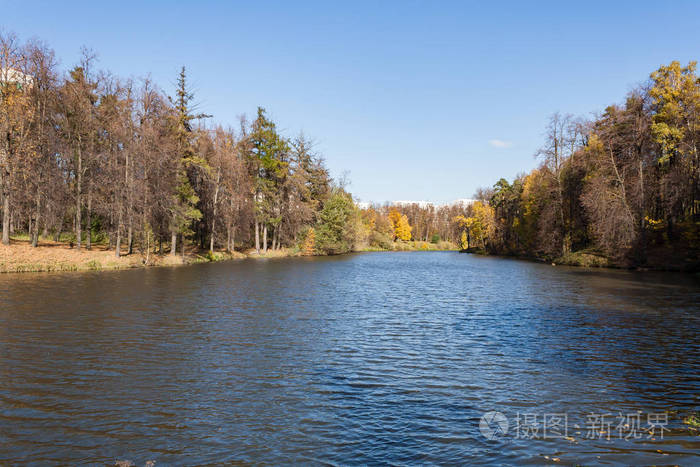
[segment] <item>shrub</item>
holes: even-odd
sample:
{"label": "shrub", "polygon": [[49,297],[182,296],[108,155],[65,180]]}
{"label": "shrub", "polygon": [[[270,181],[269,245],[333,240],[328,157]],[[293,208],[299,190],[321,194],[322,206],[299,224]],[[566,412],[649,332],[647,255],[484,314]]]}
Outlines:
{"label": "shrub", "polygon": [[390,235],[388,234],[376,231],[372,231],[370,235],[370,241],[369,239],[370,246],[388,250],[391,250],[393,247],[393,243]]}

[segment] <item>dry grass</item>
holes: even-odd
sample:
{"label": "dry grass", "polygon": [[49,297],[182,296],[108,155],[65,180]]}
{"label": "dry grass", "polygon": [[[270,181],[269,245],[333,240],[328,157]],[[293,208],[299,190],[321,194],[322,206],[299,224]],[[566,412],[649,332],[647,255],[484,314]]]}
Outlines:
{"label": "dry grass", "polygon": [[79,250],[67,243],[42,239],[36,248],[32,248],[28,240],[13,238],[9,246],[0,244],[0,273],[73,271],[123,269],[143,267],[164,266],[172,266],[195,263],[248,258],[276,258],[296,255],[292,249],[271,250],[265,255],[257,255],[254,249],[243,252],[232,252],[218,251],[211,255],[206,251],[202,251],[193,247],[186,248],[184,259],[179,252],[176,256],[150,254],[146,265],[146,258],[137,252],[127,256],[124,247],[122,257],[116,258],[114,250],[108,250],[104,245],[94,245],[90,251],[83,248]]}
{"label": "dry grass", "polygon": [[253,248],[245,251],[245,257],[252,258],[278,258],[294,256],[299,256],[299,252],[293,249],[287,248],[282,248],[278,250],[272,250],[268,249],[267,253],[263,253],[261,249],[259,256],[254,248]]}
{"label": "dry grass", "polygon": [[109,251],[102,247],[94,247],[90,250],[72,248],[67,244],[50,241],[41,241],[35,249],[28,241],[12,239],[10,246],[0,244],[0,272],[25,272],[58,271],[94,270],[105,269],[123,269],[143,266],[142,258],[138,255],[130,255],[117,258],[114,251]]}
{"label": "dry grass", "polygon": [[610,261],[603,256],[584,251],[580,251],[576,252],[572,252],[556,259],[553,263],[555,265],[564,265],[584,267],[610,267],[611,265]]}

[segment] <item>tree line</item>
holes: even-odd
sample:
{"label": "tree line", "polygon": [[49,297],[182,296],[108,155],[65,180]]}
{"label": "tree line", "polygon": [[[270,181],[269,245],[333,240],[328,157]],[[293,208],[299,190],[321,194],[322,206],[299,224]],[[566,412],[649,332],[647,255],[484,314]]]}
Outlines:
{"label": "tree line", "polygon": [[237,245],[252,246],[260,253],[305,243],[309,248],[308,231],[313,230],[312,253],[337,253],[352,250],[357,240],[353,225],[360,216],[350,194],[332,180],[322,158],[314,152],[312,142],[302,134],[294,138],[283,138],[264,109],[259,108],[253,122],[242,118],[236,129],[210,124],[210,116],[196,111],[184,66],[179,74],[174,95],[169,97],[150,80],[122,80],[110,73],[95,70],[95,55],[84,50],[80,62],[64,75],[59,72],[54,52],[42,41],[20,42],[14,34],[1,34],[0,39],[0,197],[2,209],[2,242],[9,245],[11,232],[27,233],[32,246],[37,246],[40,237],[67,240],[78,249],[91,248],[96,241],[114,250],[116,255],[131,254],[136,247],[142,254],[154,253],[185,254],[185,246],[233,251]]}
{"label": "tree line", "polygon": [[438,244],[445,249],[452,249],[456,247],[460,232],[459,228],[453,224],[453,219],[457,216],[465,214],[467,208],[466,204],[457,203],[448,205],[442,205],[411,203],[393,203],[395,204],[373,205],[361,210],[365,236],[361,239],[372,248],[387,249],[396,249],[396,243],[411,241]]}
{"label": "tree line", "polygon": [[675,61],[652,72],[647,81],[632,90],[622,104],[613,104],[592,120],[557,113],[552,116],[546,129],[544,146],[536,153],[541,164],[529,173],[518,176],[511,182],[501,178],[492,188],[479,190],[475,197],[480,201],[471,206],[467,215],[455,218],[454,222],[462,230],[463,248],[482,249],[490,253],[525,256],[552,260],[572,258],[581,253],[599,257],[619,266],[697,269],[700,264],[700,164],[698,152],[700,137],[700,83],[694,61],[685,66]]}
{"label": "tree line", "polygon": [[697,142],[700,137],[700,85],[694,61],[684,67],[676,61],[653,72],[648,80],[631,91],[622,104],[613,104],[592,120],[557,113],[551,117],[542,147],[537,153],[539,167],[510,181],[501,178],[493,187],[479,190],[472,205],[435,206],[414,204],[374,206],[360,210],[342,184],[334,182],[310,140],[303,135],[292,138],[283,137],[264,109],[259,108],[253,121],[242,118],[235,129],[211,123],[211,116],[197,111],[183,66],[173,96],[167,96],[151,79],[125,80],[95,68],[96,58],[88,50],[68,73],[60,73],[54,53],[45,43],[34,40],[22,42],[9,33],[0,34],[0,203],[2,210],[2,243],[10,244],[10,233],[23,233],[34,247],[41,237],[69,241],[78,249],[91,248],[95,242],[114,250],[115,254],[185,254],[185,248],[232,251],[238,247],[254,247],[259,254],[289,246],[307,254],[336,254],[368,247],[388,249],[409,241],[459,244],[463,249],[562,261],[584,254],[624,266],[696,268],[700,261],[700,165]]}

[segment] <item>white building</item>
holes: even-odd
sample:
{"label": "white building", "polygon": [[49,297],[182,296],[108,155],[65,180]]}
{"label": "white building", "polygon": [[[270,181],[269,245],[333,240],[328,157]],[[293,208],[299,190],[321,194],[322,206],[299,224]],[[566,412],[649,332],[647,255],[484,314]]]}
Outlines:
{"label": "white building", "polygon": [[[466,207],[474,203],[475,200],[463,198],[464,199],[458,199],[451,202],[439,203],[423,200],[419,201],[401,200],[385,203],[394,206],[408,206],[416,204],[421,208],[425,208],[429,206],[432,206],[436,208],[454,206],[459,206]],[[359,208],[365,209],[371,206],[374,203],[368,202],[358,202],[357,204]]]}
{"label": "white building", "polygon": [[0,84],[16,84],[22,88],[26,88],[31,87],[34,81],[33,77],[13,68],[0,68]]}

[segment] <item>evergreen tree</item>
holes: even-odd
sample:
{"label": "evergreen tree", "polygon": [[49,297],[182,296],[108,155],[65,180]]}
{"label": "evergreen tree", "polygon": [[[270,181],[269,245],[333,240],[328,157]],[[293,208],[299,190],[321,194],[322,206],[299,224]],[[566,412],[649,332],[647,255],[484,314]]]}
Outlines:
{"label": "evergreen tree", "polygon": [[266,115],[265,110],[259,106],[251,134],[251,150],[248,156],[250,171],[254,180],[253,189],[253,197],[255,208],[255,246],[258,253],[260,252],[260,230],[262,226],[263,246],[263,252],[267,252],[268,243],[267,241],[268,227],[278,225],[281,220],[280,209],[280,189],[284,183],[288,174],[289,166],[288,158],[289,146],[286,140],[277,133],[276,126]]}
{"label": "evergreen tree", "polygon": [[193,233],[192,226],[193,222],[200,220],[203,215],[197,206],[199,200],[192,183],[196,170],[208,170],[208,163],[196,154],[194,142],[197,133],[193,130],[193,121],[211,116],[209,115],[192,113],[192,108],[193,93],[188,90],[185,67],[183,66],[178,76],[176,94],[175,98],[171,100],[175,109],[173,131],[175,136],[178,161],[176,165],[174,202],[172,206],[171,237],[171,254],[176,255],[177,235],[181,236],[183,256],[184,254],[184,238]]}

